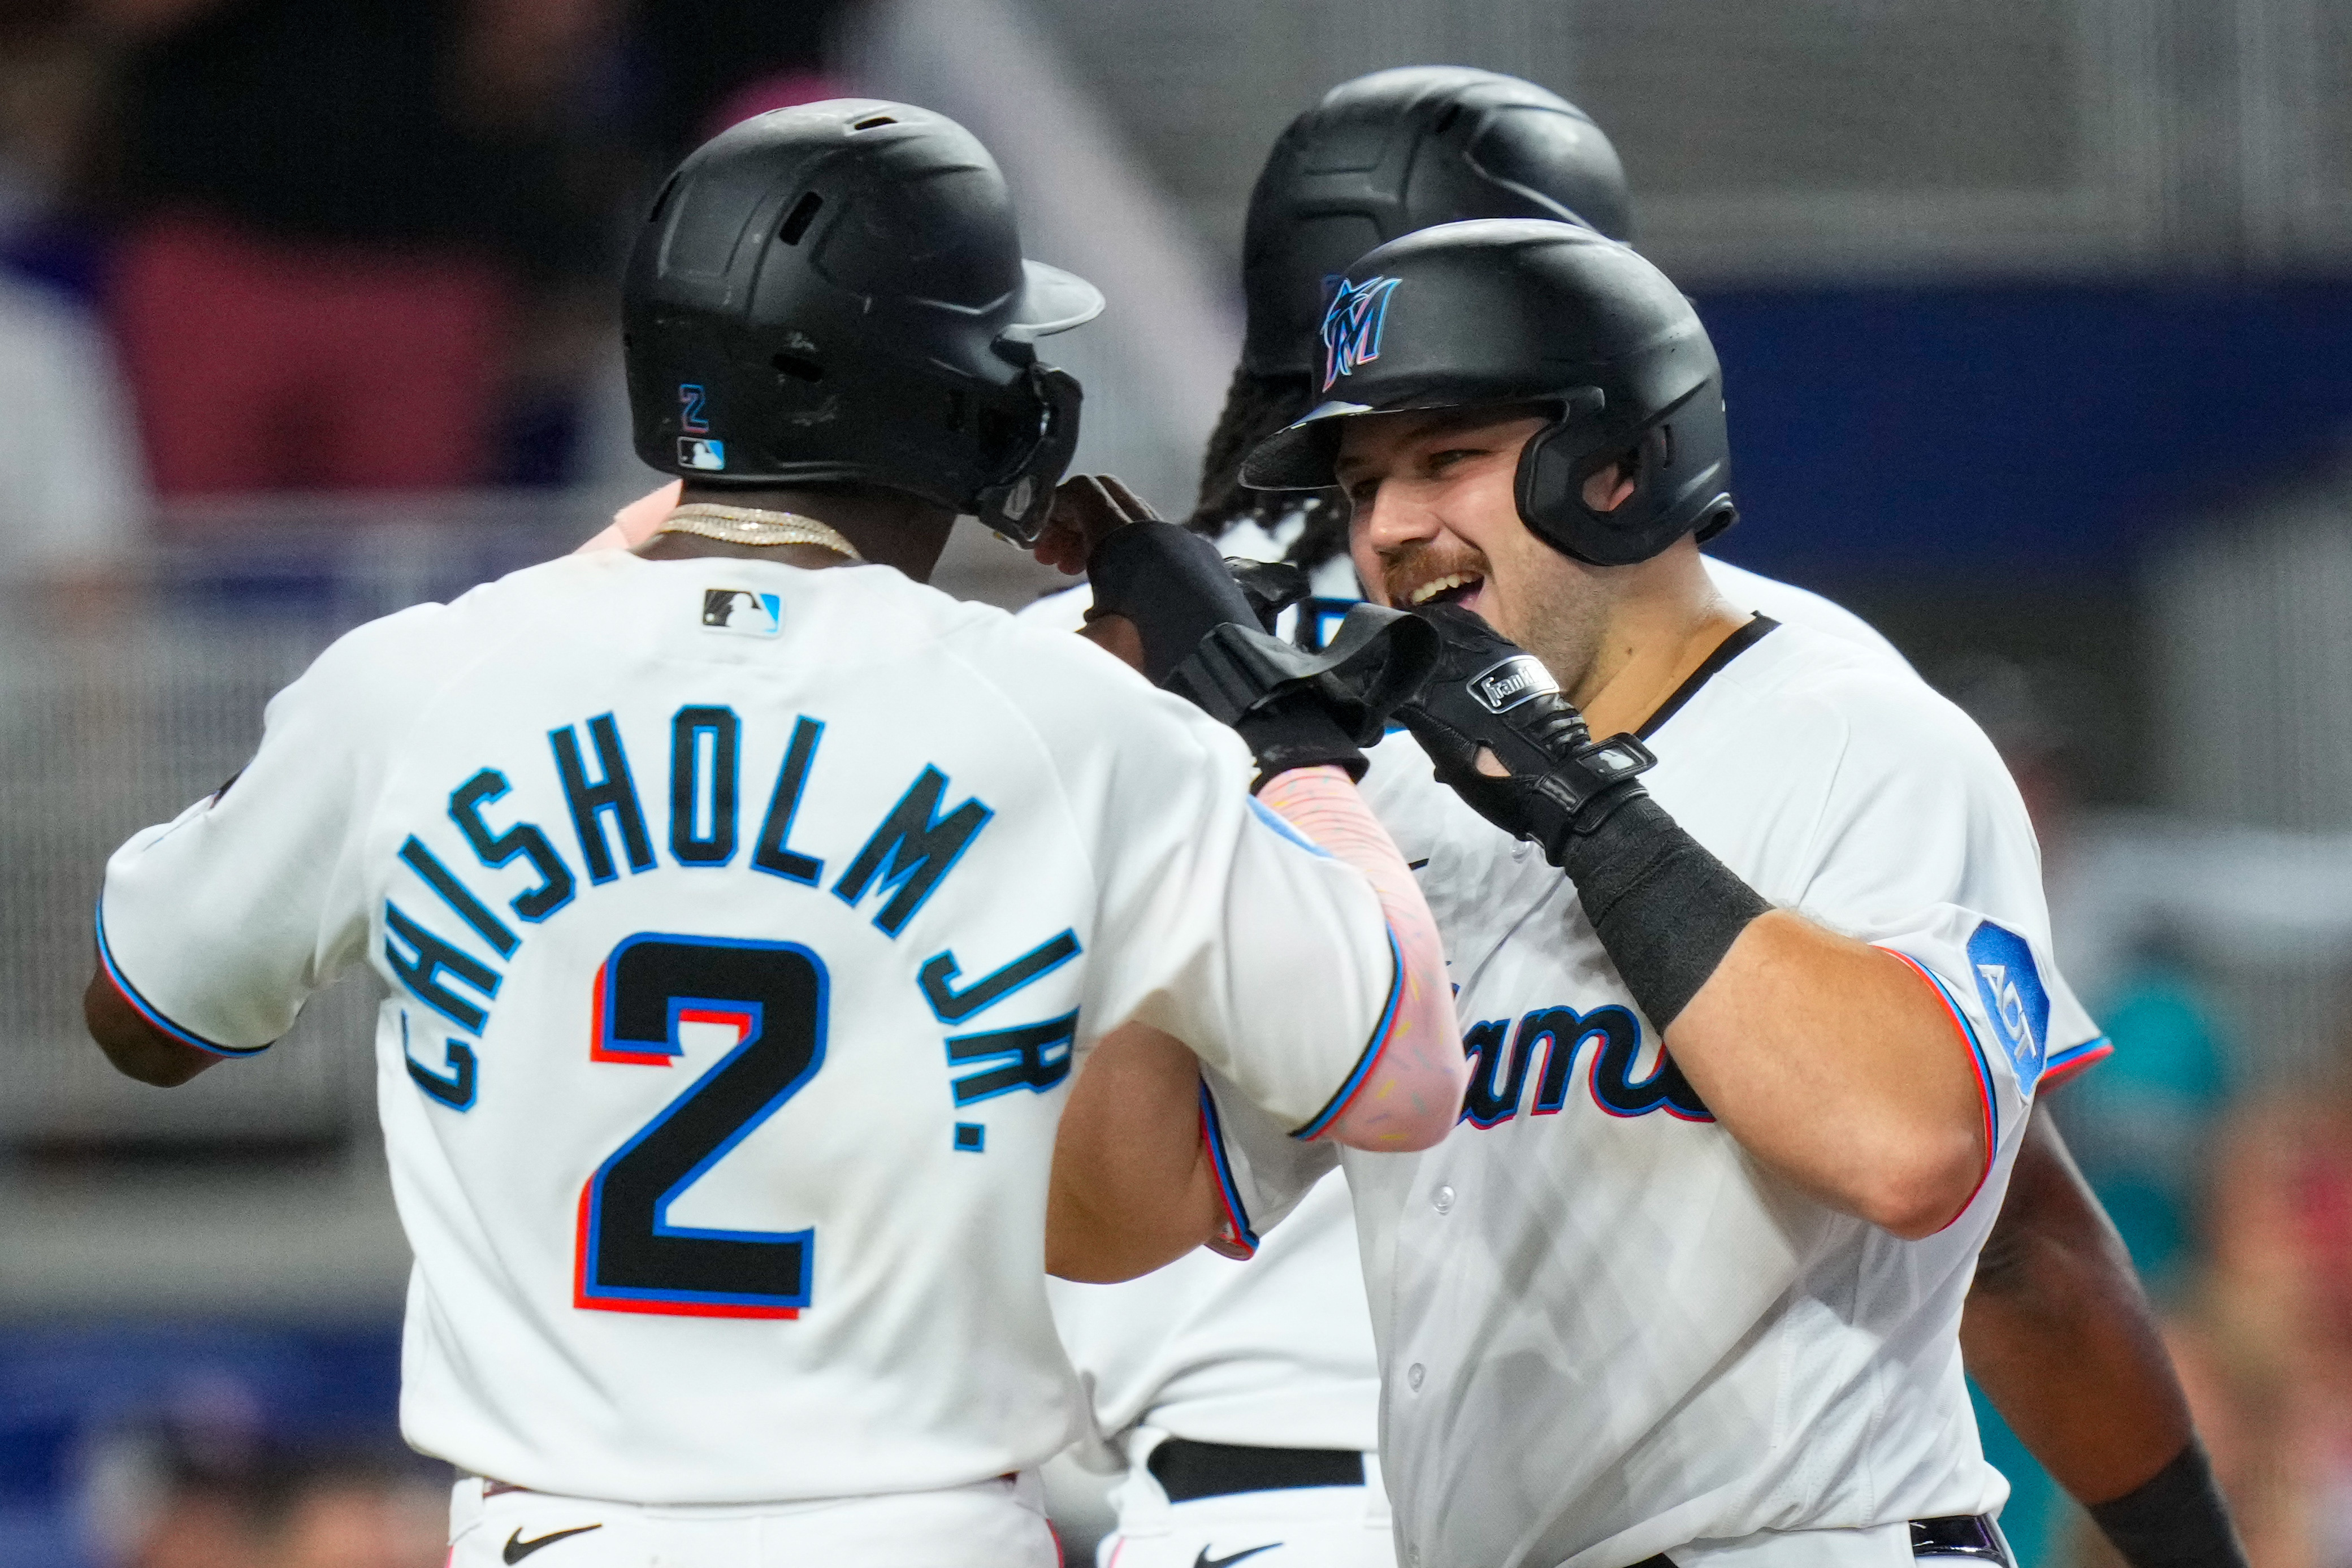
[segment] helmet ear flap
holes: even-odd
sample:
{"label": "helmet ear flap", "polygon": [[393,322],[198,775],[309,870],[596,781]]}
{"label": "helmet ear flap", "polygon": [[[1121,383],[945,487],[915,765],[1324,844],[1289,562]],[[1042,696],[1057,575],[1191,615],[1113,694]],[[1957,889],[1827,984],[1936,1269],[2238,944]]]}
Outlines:
{"label": "helmet ear flap", "polygon": [[1074,455],[1078,437],[1082,389],[1075,377],[1056,367],[1033,363],[1026,368],[1024,382],[1036,411],[1038,428],[1016,464],[1003,479],[981,490],[974,502],[974,516],[983,525],[1020,544],[1033,544],[1043,532],[1055,492]]}
{"label": "helmet ear flap", "polygon": [[1593,564],[1618,564],[1628,559],[1614,539],[1618,521],[1642,502],[1639,491],[1613,514],[1596,513],[1585,505],[1582,493],[1586,479],[1613,459],[1620,448],[1595,427],[1607,407],[1606,393],[1596,387],[1582,387],[1565,395],[1559,416],[1530,437],[1522,450],[1516,478],[1516,498],[1522,521],[1545,542],[1574,558]]}
{"label": "helmet ear flap", "polygon": [[[1577,398],[1590,391],[1594,415],[1603,406],[1598,389],[1580,389],[1560,418],[1531,437],[1521,457],[1517,476],[1517,501],[1522,519],[1539,538],[1577,560],[1599,566],[1628,565],[1651,558],[1695,527],[1688,520],[1695,499],[1725,478],[1719,409],[1712,434],[1694,428],[1692,439],[1685,439],[1677,426],[1705,424],[1690,412],[1695,398],[1712,395],[1704,385],[1676,408],[1633,434],[1630,440],[1596,428],[1590,418],[1580,419]],[[1633,492],[1613,510],[1597,511],[1585,503],[1585,480],[1629,451],[1636,457]],[[1717,495],[1695,531],[1702,542],[1729,526],[1737,516],[1727,491]]]}
{"label": "helmet ear flap", "polygon": [[1517,509],[1527,526],[1556,547],[1576,555],[1570,540],[1573,535],[1581,479],[1576,472],[1578,454],[1562,437],[1571,415],[1566,413],[1529,437],[1520,455],[1515,482]]}

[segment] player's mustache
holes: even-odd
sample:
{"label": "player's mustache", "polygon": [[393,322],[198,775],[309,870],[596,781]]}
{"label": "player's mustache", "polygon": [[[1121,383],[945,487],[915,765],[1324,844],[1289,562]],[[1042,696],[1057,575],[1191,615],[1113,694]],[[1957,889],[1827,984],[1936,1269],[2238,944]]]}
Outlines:
{"label": "player's mustache", "polygon": [[1474,549],[1414,542],[1381,555],[1381,585],[1384,602],[1392,606],[1404,607],[1407,595],[1419,585],[1453,574],[1491,579],[1490,566],[1483,552]]}

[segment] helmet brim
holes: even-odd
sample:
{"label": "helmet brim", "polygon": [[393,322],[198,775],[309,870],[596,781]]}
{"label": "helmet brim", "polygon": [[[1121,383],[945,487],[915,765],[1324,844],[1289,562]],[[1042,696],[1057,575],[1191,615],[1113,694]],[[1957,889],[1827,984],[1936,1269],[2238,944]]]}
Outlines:
{"label": "helmet brim", "polygon": [[1361,403],[1335,400],[1320,404],[1297,421],[1272,434],[1248,453],[1241,466],[1241,482],[1250,489],[1295,490],[1328,488],[1334,482],[1334,464],[1338,452],[1340,423],[1347,418],[1383,411]]}
{"label": "helmet brim", "polygon": [[1515,417],[1530,405],[1559,405],[1564,415],[1598,409],[1601,401],[1591,387],[1578,385],[1542,391],[1458,380],[1404,392],[1375,404],[1331,399],[1315,406],[1303,417],[1265,438],[1244,458],[1239,478],[1245,488],[1265,490],[1319,489],[1334,485],[1342,426],[1349,419],[1376,415],[1492,411],[1496,418]]}
{"label": "helmet brim", "polygon": [[1072,329],[1095,319],[1105,308],[1105,299],[1095,286],[1071,272],[1032,259],[1023,260],[1024,279],[1021,297],[1015,306],[1012,322],[1004,329],[1003,337],[1027,342]]}

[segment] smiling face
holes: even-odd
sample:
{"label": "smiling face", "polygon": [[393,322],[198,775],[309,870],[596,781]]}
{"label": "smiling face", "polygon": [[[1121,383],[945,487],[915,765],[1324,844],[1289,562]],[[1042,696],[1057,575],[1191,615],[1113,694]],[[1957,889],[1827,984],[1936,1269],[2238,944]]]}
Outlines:
{"label": "smiling face", "polygon": [[[1538,538],[1519,516],[1514,487],[1519,455],[1528,439],[1549,422],[1549,413],[1515,407],[1357,416],[1343,422],[1335,477],[1351,502],[1350,552],[1369,595],[1402,609],[1440,601],[1459,603],[1541,659],[1565,687],[1575,689],[1593,665],[1616,585],[1626,569],[1589,566]],[[1585,500],[1597,509],[1620,505],[1633,487],[1612,466],[1587,481]]]}

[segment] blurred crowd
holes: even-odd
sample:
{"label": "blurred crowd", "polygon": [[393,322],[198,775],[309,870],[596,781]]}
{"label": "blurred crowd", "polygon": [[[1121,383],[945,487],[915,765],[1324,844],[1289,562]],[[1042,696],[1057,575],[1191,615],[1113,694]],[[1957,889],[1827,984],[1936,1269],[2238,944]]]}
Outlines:
{"label": "blurred crowd", "polygon": [[401,1451],[378,1447],[288,1449],[257,1447],[218,1454],[162,1434],[148,1436],[118,1459],[121,1468],[144,1467],[144,1475],[119,1478],[116,1493],[102,1500],[95,1521],[114,1549],[112,1561],[127,1568],[432,1568],[446,1557],[448,1479]]}
{"label": "blurred crowd", "polygon": [[17,0],[0,11],[0,572],[64,564],[121,546],[144,524],[149,501],[227,492],[419,490],[575,479],[580,412],[617,373],[611,297],[630,211],[661,169],[719,127],[761,110],[836,93],[822,65],[840,5],[803,0]]}

